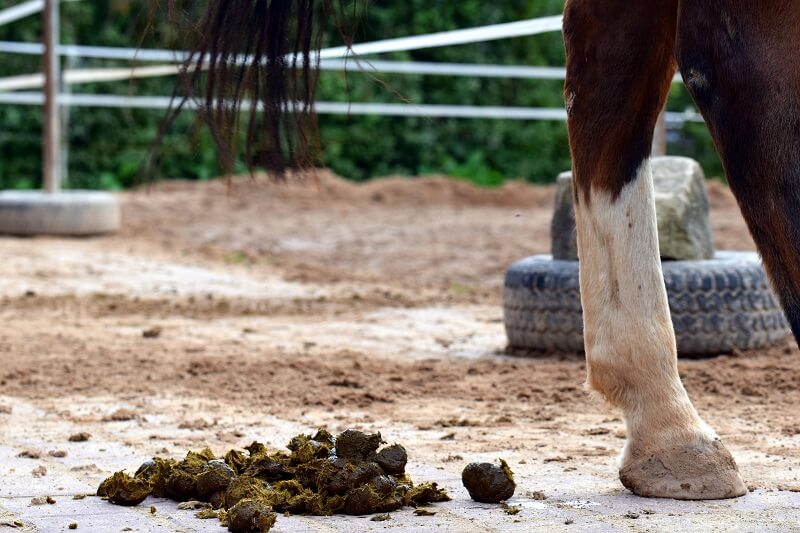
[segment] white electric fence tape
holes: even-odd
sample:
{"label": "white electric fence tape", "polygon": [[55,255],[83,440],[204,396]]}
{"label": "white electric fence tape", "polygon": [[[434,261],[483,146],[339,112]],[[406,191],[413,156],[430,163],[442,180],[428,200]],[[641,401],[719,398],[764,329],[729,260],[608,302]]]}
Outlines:
{"label": "white electric fence tape", "polygon": [[[356,44],[349,48],[344,46],[324,49],[319,52],[320,68],[326,70],[343,71],[352,66],[363,72],[431,75],[557,80],[565,79],[565,68],[547,67],[370,60],[361,56],[482,42],[508,38],[534,35],[561,30],[562,16],[553,16],[508,23]],[[316,102],[315,109],[320,114],[370,115],[564,121],[567,113],[559,108],[362,103]],[[149,67],[66,70],[62,80],[67,84],[113,81],[178,74],[182,67],[178,64],[190,57],[187,51],[72,45],[59,45],[56,51],[60,56],[99,59],[174,63]],[[169,97],[128,96],[85,94],[62,94],[59,103],[66,106],[164,109],[172,105]],[[8,92],[41,87],[44,81],[40,73],[0,79],[0,104],[41,105],[42,93],[28,92]],[[0,53],[39,55],[43,53],[43,44],[0,41]],[[20,12],[40,10],[44,0],[34,0],[0,12],[0,26],[4,15],[21,18]],[[697,113],[666,113],[667,122],[671,124],[703,120]],[[197,102],[187,102],[187,108],[198,108]],[[22,11],[9,14],[14,8]],[[236,60],[247,61],[246,56]]]}
{"label": "white electric fence tape", "polygon": [[[29,0],[19,4],[0,10],[0,26],[6,25],[10,23],[40,12],[44,10],[45,3],[44,0]],[[77,0],[61,0],[62,2],[67,1],[79,1]]]}
{"label": "white electric fence tape", "polygon": [[[566,110],[557,108],[430,105],[373,103],[315,102],[315,112],[323,114],[374,115],[420,117],[527,120],[539,120],[562,121],[566,119]],[[61,94],[59,98],[60,105],[76,107],[134,108],[145,109],[167,109],[173,104],[171,97],[146,96],[140,97],[134,96],[87,94]],[[0,104],[39,105],[43,104],[43,94],[36,92],[0,93]],[[688,121],[699,122],[703,120],[699,114],[691,112],[681,113],[668,112],[665,117],[668,124],[681,124]],[[186,102],[185,107],[189,109],[197,109],[202,106],[197,102],[191,100]],[[248,109],[250,104],[246,101],[241,108]]]}
{"label": "white electric fence tape", "polygon": [[0,11],[0,26],[2,26],[42,11],[44,8],[44,0],[31,0],[18,4]]}

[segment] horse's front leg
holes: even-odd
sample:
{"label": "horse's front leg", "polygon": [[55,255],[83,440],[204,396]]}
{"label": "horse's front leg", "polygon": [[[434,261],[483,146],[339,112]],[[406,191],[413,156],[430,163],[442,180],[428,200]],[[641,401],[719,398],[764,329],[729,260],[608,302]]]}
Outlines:
{"label": "horse's front leg", "polygon": [[588,377],[587,386],[623,411],[628,437],[619,473],[623,484],[638,495],[687,499],[712,499],[739,496],[747,492],[732,457],[712,429],[701,420],[683,387],[677,369],[676,347],[659,257],[656,217],[649,155],[655,121],[663,105],[676,67],[674,51],[678,9],[677,0],[638,2],[634,0],[570,0],[566,6],[564,32],[567,48],[567,78],[565,97],[567,103],[575,185],[575,201]]}

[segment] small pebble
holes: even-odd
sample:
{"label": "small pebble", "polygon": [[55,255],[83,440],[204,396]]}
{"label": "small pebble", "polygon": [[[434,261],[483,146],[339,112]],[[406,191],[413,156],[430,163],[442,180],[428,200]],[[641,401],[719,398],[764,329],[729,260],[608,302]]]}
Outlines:
{"label": "small pebble", "polygon": [[41,451],[28,449],[18,453],[17,457],[21,458],[36,459],[40,459],[42,455]]}
{"label": "small pebble", "polygon": [[154,327],[146,329],[142,332],[143,338],[154,339],[160,337],[163,331],[162,328],[158,326],[154,326]]}
{"label": "small pebble", "polygon": [[115,411],[108,416],[104,417],[104,421],[128,421],[136,419],[136,413],[130,409],[124,408],[120,408]]}

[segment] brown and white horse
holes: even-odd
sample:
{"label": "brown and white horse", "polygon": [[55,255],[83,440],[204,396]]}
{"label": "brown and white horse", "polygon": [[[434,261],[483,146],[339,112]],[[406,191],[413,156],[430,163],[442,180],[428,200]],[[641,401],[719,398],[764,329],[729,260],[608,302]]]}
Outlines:
{"label": "brown and white horse", "polygon": [[[677,67],[709,126],[724,163],[729,184],[736,195],[796,338],[800,335],[800,81],[800,4],[795,0],[567,0],[563,27],[567,53],[566,101],[573,165],[588,378],[587,385],[624,413],[628,438],[619,472],[622,483],[637,495],[702,500],[735,497],[747,492],[731,454],[696,411],[683,386],[677,370],[676,345],[659,258],[653,189],[649,156],[654,127]],[[314,98],[313,50],[320,44],[316,22],[326,16],[342,16],[331,0],[230,0],[209,3],[192,62],[213,61],[209,74],[189,70],[187,82],[206,104],[206,116],[223,147],[232,144],[237,102],[250,95],[267,110],[262,124],[251,107],[248,144],[260,163],[281,169],[292,146],[310,147],[306,133],[314,124],[308,104]],[[230,58],[241,53],[252,54],[256,59],[244,68],[232,68]],[[284,112],[299,101],[302,108]]]}

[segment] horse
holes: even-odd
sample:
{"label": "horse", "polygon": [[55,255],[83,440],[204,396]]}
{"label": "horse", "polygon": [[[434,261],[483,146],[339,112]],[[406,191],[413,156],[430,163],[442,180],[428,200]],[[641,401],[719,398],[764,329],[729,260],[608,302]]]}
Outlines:
{"label": "horse", "polygon": [[[796,339],[800,339],[800,166],[800,7],[794,0],[648,0],[566,0],[563,31],[567,62],[564,96],[572,157],[587,370],[586,386],[622,412],[626,426],[626,440],[618,473],[623,485],[639,496],[679,499],[721,499],[741,496],[748,492],[733,457],[716,433],[703,421],[686,392],[678,372],[676,346],[659,255],[650,154],[654,127],[677,69],[709,127],[729,181]],[[298,153],[304,163],[313,159],[315,63],[326,16],[345,21],[344,1],[328,0],[230,0],[207,3],[183,77],[189,92],[204,101],[205,117],[222,149],[231,154],[239,109],[246,97],[252,97],[247,128],[247,151],[263,165],[281,172]],[[236,59],[248,54],[246,64]]]}

